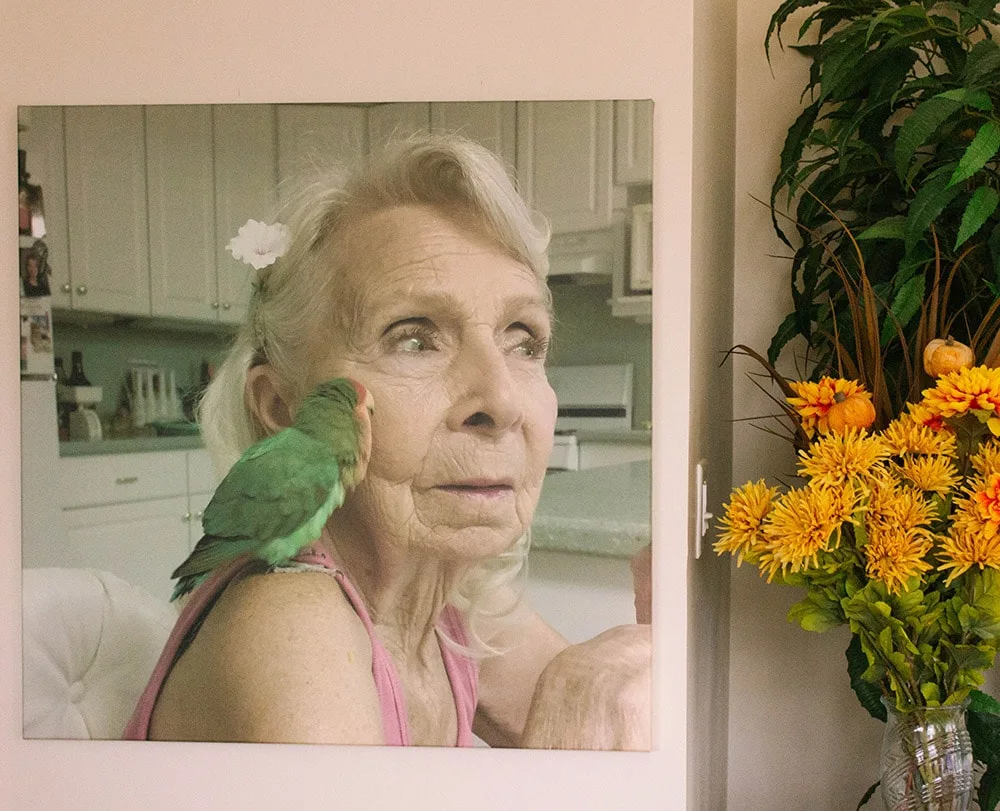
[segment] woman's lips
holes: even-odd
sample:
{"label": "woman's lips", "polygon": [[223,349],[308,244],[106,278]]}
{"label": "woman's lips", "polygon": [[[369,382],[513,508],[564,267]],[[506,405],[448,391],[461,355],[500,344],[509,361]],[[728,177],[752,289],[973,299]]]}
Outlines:
{"label": "woman's lips", "polygon": [[440,485],[438,489],[460,497],[491,499],[500,498],[513,493],[513,485],[508,481],[472,480],[463,482]]}

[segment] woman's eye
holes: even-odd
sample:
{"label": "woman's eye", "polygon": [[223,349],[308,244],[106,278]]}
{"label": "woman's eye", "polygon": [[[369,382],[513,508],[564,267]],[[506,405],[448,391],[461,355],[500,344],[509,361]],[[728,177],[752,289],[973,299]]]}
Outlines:
{"label": "woman's eye", "polygon": [[536,335],[526,328],[518,326],[510,330],[510,351],[526,358],[544,360],[548,346],[548,338]]}
{"label": "woman's eye", "polygon": [[424,319],[407,319],[406,321],[395,324],[386,331],[384,339],[392,351],[410,354],[419,353],[436,349],[436,332],[431,325],[424,323]]}
{"label": "woman's eye", "polygon": [[424,351],[426,347],[425,341],[421,338],[416,336],[409,336],[398,341],[397,346],[398,350],[405,353],[412,353]]}

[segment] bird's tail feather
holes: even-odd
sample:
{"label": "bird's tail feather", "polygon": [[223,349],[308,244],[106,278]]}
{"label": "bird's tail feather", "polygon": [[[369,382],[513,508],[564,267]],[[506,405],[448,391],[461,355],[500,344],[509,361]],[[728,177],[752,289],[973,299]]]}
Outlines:
{"label": "bird's tail feather", "polygon": [[229,561],[242,554],[252,550],[255,546],[255,542],[248,538],[234,538],[206,535],[201,538],[188,558],[174,570],[171,577],[175,579],[206,574],[218,566]]}

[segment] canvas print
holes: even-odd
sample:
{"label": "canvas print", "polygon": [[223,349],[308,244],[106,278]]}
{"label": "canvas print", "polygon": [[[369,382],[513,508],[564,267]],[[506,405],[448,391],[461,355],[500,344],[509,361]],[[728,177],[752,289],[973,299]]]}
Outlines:
{"label": "canvas print", "polygon": [[[24,491],[24,737],[630,750],[650,749],[650,566],[652,231],[652,102],[641,100],[23,107],[20,146],[46,192],[48,275],[22,251],[24,296],[46,281],[52,295],[51,352],[86,359],[88,407],[105,428],[100,442],[32,442],[58,432],[55,418],[22,429],[33,466],[52,473],[45,488],[26,477]],[[170,369],[157,387],[136,383],[143,368]],[[72,649],[94,653],[69,661],[51,652]],[[171,411],[177,419],[138,419]]]}

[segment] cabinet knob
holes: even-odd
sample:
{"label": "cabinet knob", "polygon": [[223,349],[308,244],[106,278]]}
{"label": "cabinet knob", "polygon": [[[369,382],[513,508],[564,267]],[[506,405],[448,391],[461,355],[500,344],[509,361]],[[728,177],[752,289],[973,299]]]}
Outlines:
{"label": "cabinet knob", "polygon": [[61,286],[61,291],[64,293],[70,293],[72,289],[71,285],[68,283],[66,283]]}
{"label": "cabinet knob", "polygon": [[190,512],[186,512],[182,517],[183,522],[188,522],[191,520],[192,516]]}
{"label": "cabinet knob", "polygon": [[199,520],[201,520],[202,519],[204,515],[204,511],[195,511],[194,517]]}
{"label": "cabinet knob", "polygon": [[225,301],[222,305],[222,309],[225,310],[229,310],[231,307],[231,303]]}
{"label": "cabinet knob", "polygon": [[216,310],[220,308],[220,304],[218,301],[214,301],[212,302],[211,303],[211,308]]}
{"label": "cabinet knob", "polygon": [[77,293],[81,295],[85,295],[87,293],[87,289],[86,285],[79,285],[76,290]]}

